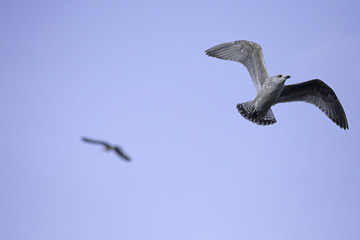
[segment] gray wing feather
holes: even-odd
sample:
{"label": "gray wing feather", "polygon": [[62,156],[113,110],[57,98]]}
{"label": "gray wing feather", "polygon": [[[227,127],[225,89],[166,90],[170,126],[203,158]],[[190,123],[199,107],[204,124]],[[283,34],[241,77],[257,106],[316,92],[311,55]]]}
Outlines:
{"label": "gray wing feather", "polygon": [[221,59],[234,61],[242,63],[247,69],[252,79],[255,86],[256,90],[259,90],[261,86],[265,81],[268,76],[264,59],[261,47],[257,44],[253,42],[242,40],[238,41],[230,42],[217,45],[205,51],[207,55]]}
{"label": "gray wing feather", "polygon": [[349,129],[348,124],[346,116],[343,108],[334,91],[327,85],[319,79],[315,79],[309,81],[297,84],[289,85],[285,86],[277,102],[278,103],[296,101],[302,101],[310,103],[315,105],[329,117],[333,122],[339,126],[344,129]]}

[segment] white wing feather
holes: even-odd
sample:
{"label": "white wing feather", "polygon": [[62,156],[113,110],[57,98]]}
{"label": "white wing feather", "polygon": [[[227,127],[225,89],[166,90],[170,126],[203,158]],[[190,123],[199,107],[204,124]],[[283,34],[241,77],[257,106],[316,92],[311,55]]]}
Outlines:
{"label": "white wing feather", "polygon": [[257,91],[259,90],[261,86],[265,81],[268,76],[264,59],[261,47],[257,44],[253,42],[242,40],[238,41],[230,42],[217,45],[205,51],[207,55],[221,59],[234,61],[242,63],[247,69],[251,77]]}

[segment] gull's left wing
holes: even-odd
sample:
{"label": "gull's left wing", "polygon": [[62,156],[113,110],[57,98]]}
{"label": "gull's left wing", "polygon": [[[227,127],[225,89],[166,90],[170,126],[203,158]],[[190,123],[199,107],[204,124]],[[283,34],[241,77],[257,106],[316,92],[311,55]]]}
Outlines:
{"label": "gull's left wing", "polygon": [[256,43],[243,40],[238,41],[229,42],[217,45],[205,51],[207,55],[221,59],[234,61],[242,63],[247,69],[251,77],[257,91],[259,90],[261,86],[265,81],[268,75],[262,51],[261,47]]}
{"label": "gull's left wing", "polygon": [[96,140],[91,139],[84,137],[82,137],[82,140],[89,143],[100,144],[105,146],[109,148],[111,147],[110,144],[107,143],[107,142]]}

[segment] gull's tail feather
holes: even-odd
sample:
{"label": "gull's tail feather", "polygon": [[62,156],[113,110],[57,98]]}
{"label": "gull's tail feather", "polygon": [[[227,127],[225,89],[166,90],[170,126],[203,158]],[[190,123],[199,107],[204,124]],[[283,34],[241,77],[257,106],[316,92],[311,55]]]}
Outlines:
{"label": "gull's tail feather", "polygon": [[265,113],[267,114],[259,114],[254,110],[254,106],[253,101],[248,101],[250,102],[241,103],[237,104],[237,108],[240,114],[246,119],[250,121],[259,125],[268,125],[276,123],[276,120],[274,115],[273,114],[271,109],[270,109]]}

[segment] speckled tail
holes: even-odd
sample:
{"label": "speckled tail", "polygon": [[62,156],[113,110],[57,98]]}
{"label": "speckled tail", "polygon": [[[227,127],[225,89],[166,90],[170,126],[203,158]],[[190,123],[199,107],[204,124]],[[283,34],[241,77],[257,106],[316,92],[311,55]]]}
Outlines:
{"label": "speckled tail", "polygon": [[248,101],[250,102],[241,103],[237,104],[237,108],[240,114],[246,119],[250,121],[259,125],[270,125],[276,123],[276,120],[274,115],[273,114],[271,109],[268,110],[266,114],[258,115],[257,116],[254,110],[254,106],[253,101]]}

